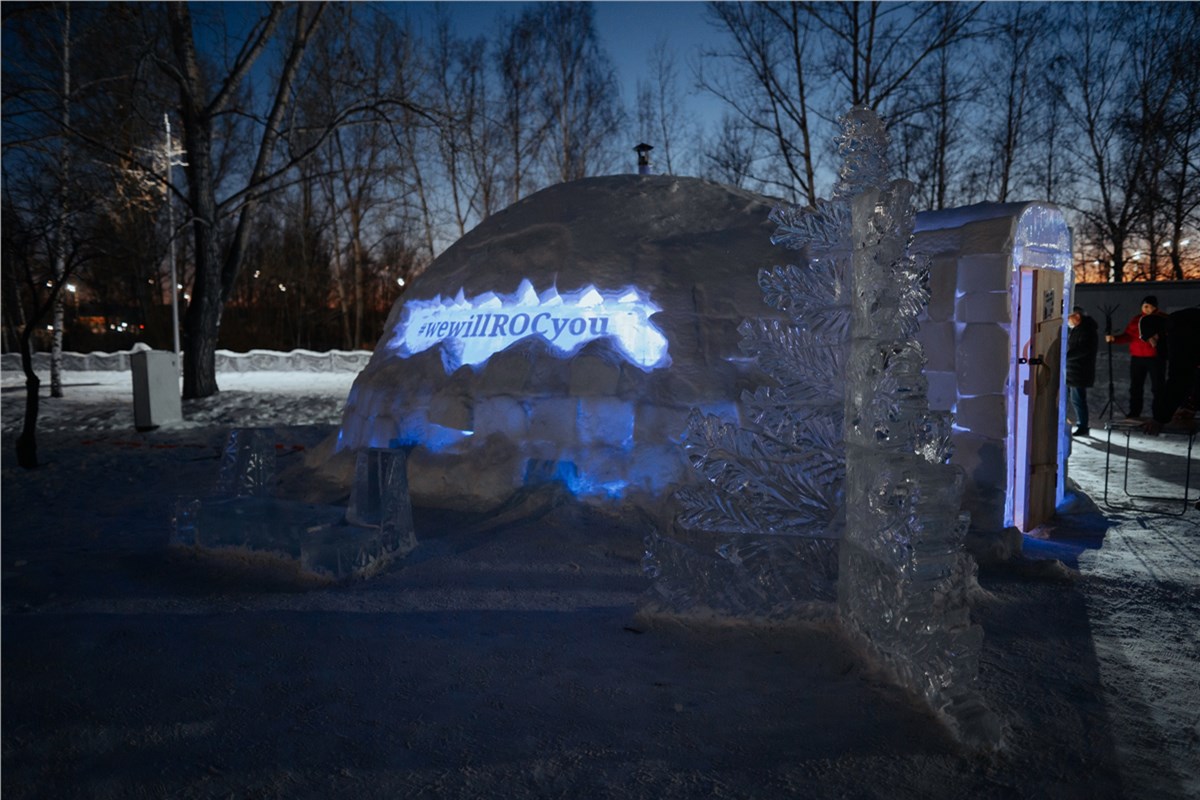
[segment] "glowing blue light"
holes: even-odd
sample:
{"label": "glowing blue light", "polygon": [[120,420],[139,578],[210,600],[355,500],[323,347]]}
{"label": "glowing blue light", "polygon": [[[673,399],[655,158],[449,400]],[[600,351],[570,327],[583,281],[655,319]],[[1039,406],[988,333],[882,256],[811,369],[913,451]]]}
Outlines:
{"label": "glowing blue light", "polygon": [[633,364],[646,371],[669,366],[668,341],[649,318],[662,309],[635,286],[604,293],[591,284],[575,292],[560,294],[554,287],[539,295],[528,280],[523,280],[514,295],[502,296],[489,292],[468,300],[461,289],[453,299],[438,296],[430,300],[407,300],[402,317],[386,347],[404,358],[441,344],[444,364],[448,373],[462,365],[481,366],[490,356],[525,338],[540,337],[564,357],[572,354],[589,341],[606,338]]}
{"label": "glowing blue light", "polygon": [[[414,447],[420,445],[430,452],[437,453],[449,450],[456,447],[465,439],[473,435],[473,431],[464,431],[428,422],[417,425],[409,421],[401,425],[397,435],[378,433],[369,437],[366,443],[366,447],[379,448]],[[339,450],[341,446],[341,437],[339,433]]]}

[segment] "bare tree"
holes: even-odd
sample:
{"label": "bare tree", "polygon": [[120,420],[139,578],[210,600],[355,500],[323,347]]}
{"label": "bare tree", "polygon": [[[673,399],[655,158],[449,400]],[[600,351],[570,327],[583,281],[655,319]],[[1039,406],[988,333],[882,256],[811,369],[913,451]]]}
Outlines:
{"label": "bare tree", "polygon": [[432,149],[438,154],[442,168],[456,236],[463,236],[469,225],[493,212],[496,200],[497,166],[494,127],[488,119],[488,103],[485,54],[486,39],[463,40],[454,36],[443,6],[439,5],[430,57],[430,98],[423,104],[436,113]]}
{"label": "bare tree", "polygon": [[847,105],[865,105],[887,114],[892,124],[921,108],[921,97],[912,95],[911,81],[923,65],[935,55],[974,34],[972,24],[983,6],[982,2],[954,4],[884,2],[871,0],[867,2],[806,3],[804,7],[822,30],[826,63],[838,87],[832,112],[840,113]]}
{"label": "bare tree", "polygon": [[462,123],[467,157],[472,176],[471,207],[477,223],[501,208],[503,167],[502,131],[496,112],[500,102],[489,92],[487,50],[484,40],[478,39],[459,48],[459,69],[462,81],[462,92],[466,99],[463,104]]}
{"label": "bare tree", "polygon": [[1155,281],[1165,274],[1176,279],[1184,279],[1183,256],[1190,231],[1197,231],[1197,209],[1200,205],[1200,185],[1196,177],[1196,161],[1200,146],[1200,111],[1196,110],[1200,95],[1200,63],[1195,56],[1200,49],[1200,15],[1192,7],[1180,4],[1163,4],[1157,24],[1147,32],[1157,40],[1142,47],[1129,64],[1131,93],[1135,101],[1129,111],[1131,134],[1151,140],[1139,184],[1142,212],[1139,227],[1142,238],[1146,277]]}
{"label": "bare tree", "polygon": [[[185,320],[184,397],[204,397],[216,392],[215,353],[223,305],[241,268],[256,206],[301,162],[312,155],[329,134],[346,124],[395,113],[394,121],[407,126],[405,115],[419,115],[405,91],[380,97],[366,90],[346,96],[346,104],[328,108],[326,119],[306,121],[310,128],[304,149],[284,151],[278,145],[289,140],[285,126],[301,78],[312,77],[302,69],[310,44],[327,7],[323,4],[271,5],[240,41],[232,43],[230,61],[222,67],[202,64],[196,43],[190,5],[172,2],[168,8],[170,55],[160,59],[160,67],[177,82],[188,162],[188,199],[192,217],[195,269],[194,282]],[[228,180],[219,200],[216,173],[216,124],[231,117],[252,122],[253,154],[249,164],[239,171],[236,185]],[[251,105],[237,102],[239,88],[245,84],[256,63],[268,52],[279,54],[278,71],[272,78],[270,96],[260,116]],[[222,220],[229,217],[232,227],[226,239],[221,236]],[[198,7],[207,13],[224,14],[224,8]],[[344,18],[349,35],[353,33],[352,19]],[[397,91],[397,84],[387,84],[390,93]]]}
{"label": "bare tree", "polygon": [[[214,124],[219,117],[237,111],[248,114],[250,110],[231,108],[239,88],[263,53],[269,49],[288,13],[283,5],[272,5],[267,15],[255,23],[225,72],[213,73],[203,66],[196,44],[190,8],[186,3],[171,3],[168,8],[172,60],[162,59],[159,63],[178,84],[184,143],[189,157],[186,169],[194,244],[195,275],[184,323],[184,397],[201,398],[217,392],[215,354],[223,306],[241,267],[256,203],[277,175],[294,165],[292,161],[280,168],[274,158],[295,81],[308,44],[324,9],[322,5],[297,7],[292,11],[293,31],[282,44],[285,49],[284,62],[272,100],[262,126],[254,162],[241,189],[218,202],[214,158]],[[220,218],[231,208],[238,208],[235,231],[222,256]]]}
{"label": "bare tree", "polygon": [[500,25],[497,48],[498,73],[502,94],[499,115],[506,154],[507,194],[509,202],[515,202],[524,196],[530,184],[530,174],[545,145],[550,120],[534,113],[540,77],[540,63],[537,50],[540,33],[536,16],[528,12],[516,18],[504,20]]}
{"label": "bare tree", "polygon": [[682,102],[674,51],[665,36],[659,36],[647,58],[650,80],[638,82],[637,109],[638,138],[642,141],[653,144],[660,149],[662,170],[667,174],[676,174],[677,168],[675,154],[677,150],[676,143],[684,139],[690,124]]}
{"label": "bare tree", "polygon": [[915,162],[919,144],[931,178],[944,177],[934,194],[945,198],[949,180],[948,156],[957,96],[955,61],[949,51],[974,35],[974,21],[982,4],[863,3],[765,3],[709,3],[710,17],[729,42],[729,49],[706,52],[705,62],[727,62],[731,69],[702,66],[697,78],[700,86],[721,99],[747,124],[763,133],[761,144],[770,149],[756,158],[762,184],[780,191],[795,202],[814,203],[820,194],[816,181],[820,158],[812,142],[832,140],[832,120],[852,105],[866,105],[885,115],[894,130],[907,123],[908,161]]}
{"label": "bare tree", "polygon": [[1067,80],[1061,102],[1075,134],[1065,143],[1078,168],[1088,179],[1080,185],[1086,192],[1076,207],[1085,222],[1084,233],[1095,237],[1109,257],[1111,281],[1125,282],[1128,265],[1141,260],[1138,238],[1153,193],[1145,183],[1162,141],[1160,134],[1171,98],[1178,89],[1181,74],[1163,59],[1162,38],[1169,33],[1170,18],[1165,5],[1146,6],[1085,6],[1064,30],[1063,55]]}
{"label": "bare tree", "polygon": [[752,178],[755,155],[759,147],[756,141],[757,130],[747,125],[737,115],[726,113],[722,118],[720,128],[713,139],[705,145],[701,175],[711,180],[742,188],[760,189],[762,185],[756,185]]}
{"label": "bare tree", "polygon": [[[959,198],[958,190],[969,173],[964,164],[967,149],[966,120],[979,83],[960,66],[964,60],[958,46],[959,42],[936,51],[911,80],[914,87],[906,92],[917,104],[917,108],[893,123],[893,130],[899,131],[900,168],[916,181],[926,209],[944,209]],[[942,16],[946,25],[953,22],[953,4],[939,4],[936,16]]]}
{"label": "bare tree", "polygon": [[[1166,141],[1167,151],[1160,184],[1171,276],[1175,280],[1185,280],[1185,248],[1193,244],[1200,249],[1200,238],[1189,238],[1200,231],[1200,63],[1193,57],[1200,45],[1194,16],[1190,26],[1181,29],[1189,32],[1190,50],[1180,47],[1175,56],[1183,62],[1184,76],[1168,116]],[[1190,259],[1191,276],[1200,276],[1200,269],[1195,269],[1199,259],[1194,256]]]}
{"label": "bare tree", "polygon": [[[70,129],[71,89],[71,6],[66,2],[63,6],[61,47],[61,90],[59,99],[61,107],[61,127],[64,134],[61,138],[59,161],[59,191],[60,207],[55,249],[55,275],[58,282],[62,283],[65,275],[69,217],[69,192],[71,149],[66,132]],[[65,312],[63,292],[58,292],[55,297],[53,316],[53,341],[51,359],[51,396],[57,398],[63,397],[62,376],[63,346],[63,333]]]}
{"label": "bare tree", "polygon": [[66,326],[65,296],[76,302],[79,277],[115,242],[109,237],[100,242],[108,216],[121,210],[122,200],[112,192],[116,164],[98,158],[107,152],[93,146],[96,141],[129,142],[141,133],[128,113],[131,97],[127,77],[136,42],[131,37],[102,48],[112,31],[113,13],[101,6],[29,5],[4,8],[5,39],[3,85],[4,299],[5,334],[21,349],[26,381],[26,418],[18,444],[18,463],[28,467],[37,466],[36,430],[40,381],[32,366],[32,348],[45,332],[48,313],[51,318],[51,395],[62,397],[61,358]]}
{"label": "bare tree", "polygon": [[[781,193],[794,202],[814,204],[819,195],[815,179],[816,161],[809,81],[813,67],[810,53],[814,45],[813,18],[801,4],[720,2],[708,4],[710,19],[730,40],[730,49],[705,51],[696,78],[699,86],[722,100],[745,127],[760,132],[762,144],[770,148],[775,157],[759,159],[765,169],[754,177],[764,186]],[[725,152],[710,155],[727,162],[735,129],[732,122],[724,122],[718,140]]]}
{"label": "bare tree", "polygon": [[[381,110],[359,116],[353,125],[339,126],[326,135],[322,122],[360,97],[408,96],[408,74],[413,71],[411,41],[393,19],[351,6],[338,7],[339,24],[324,27],[312,45],[310,77],[298,98],[298,117],[305,123],[294,126],[290,144],[296,151],[306,148],[311,137],[324,137],[312,154],[313,165],[300,164],[305,192],[314,191],[313,204],[319,199],[331,246],[331,261],[325,268],[331,273],[334,298],[340,312],[342,347],[358,347],[364,342],[368,303],[368,275],[391,218],[406,211],[402,209],[408,190],[402,185],[410,157],[408,147],[397,147],[394,136],[397,127],[423,124],[423,118],[400,116],[402,125]],[[366,24],[355,25],[360,13],[367,16]]]}
{"label": "bare tree", "polygon": [[998,45],[987,50],[980,70],[988,84],[984,109],[987,118],[997,122],[988,126],[992,133],[985,141],[980,153],[988,163],[994,165],[994,173],[989,181],[987,196],[999,202],[1007,202],[1018,181],[1018,174],[1024,149],[1029,143],[1031,129],[1036,127],[1031,120],[1038,77],[1045,79],[1049,55],[1046,51],[1051,9],[1045,6],[1034,6],[1021,2],[994,5],[988,9],[996,16],[990,31]]}
{"label": "bare tree", "polygon": [[551,123],[548,128],[549,147],[545,150],[549,174],[552,179],[565,182],[596,174],[604,164],[608,139],[620,130],[622,117],[614,68],[599,44],[594,25],[594,10],[589,3],[545,3],[529,11],[537,16],[540,34],[542,78],[539,96],[542,112]]}

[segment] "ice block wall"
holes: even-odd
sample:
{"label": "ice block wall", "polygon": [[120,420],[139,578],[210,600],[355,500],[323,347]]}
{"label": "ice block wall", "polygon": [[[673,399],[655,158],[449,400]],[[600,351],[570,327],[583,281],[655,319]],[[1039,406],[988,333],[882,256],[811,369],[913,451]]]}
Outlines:
{"label": "ice block wall", "polygon": [[[1018,203],[986,203],[960,208],[917,213],[913,249],[929,260],[929,301],[916,336],[925,350],[930,408],[955,413],[953,462],[966,471],[964,502],[972,517],[972,534],[985,539],[1012,524],[1013,434],[1016,344],[1014,340],[1017,274],[1022,265],[1064,271],[1070,293],[1071,236],[1060,210],[1048,203],[1022,202]],[[1065,470],[1060,446],[1060,479]]]}

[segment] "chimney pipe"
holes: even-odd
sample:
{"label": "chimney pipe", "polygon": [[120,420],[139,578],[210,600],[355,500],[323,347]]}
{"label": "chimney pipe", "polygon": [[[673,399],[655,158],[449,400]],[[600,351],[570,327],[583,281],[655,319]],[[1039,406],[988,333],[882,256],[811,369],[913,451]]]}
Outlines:
{"label": "chimney pipe", "polygon": [[642,175],[647,175],[651,174],[651,164],[649,158],[649,153],[653,148],[650,144],[640,143],[633,149],[637,154],[637,174]]}

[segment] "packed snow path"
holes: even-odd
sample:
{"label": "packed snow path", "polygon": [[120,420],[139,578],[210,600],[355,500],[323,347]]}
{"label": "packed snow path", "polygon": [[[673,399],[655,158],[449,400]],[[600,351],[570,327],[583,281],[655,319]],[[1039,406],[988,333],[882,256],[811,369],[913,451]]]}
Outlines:
{"label": "packed snow path", "polygon": [[[134,433],[128,384],[69,388],[67,401],[44,401],[43,469],[17,469],[12,453],[22,396],[6,388],[0,406],[3,416],[3,795],[71,797],[281,795],[294,797],[503,796],[726,797],[1194,797],[1200,794],[1200,642],[1200,511],[1173,518],[1103,509],[1065,516],[1026,544],[1026,555],[1058,557],[1081,572],[1074,581],[1037,567],[983,570],[976,616],[985,629],[980,691],[1009,727],[1007,750],[991,761],[962,756],[939,726],[882,680],[863,671],[829,630],[640,620],[635,614],[646,582],[639,569],[642,531],[577,508],[471,535],[472,517],[423,511],[417,521],[422,546],[395,569],[368,582],[308,591],[289,573],[267,574],[255,563],[211,565],[164,553],[171,498],[212,482],[228,427],[276,423],[282,452],[301,454],[333,430],[351,374],[336,388],[315,386],[313,375],[259,374],[201,403],[185,404],[185,428]],[[1134,485],[1157,494],[1153,481],[1181,474],[1182,444],[1166,437],[1148,441],[1135,462]],[[1092,498],[1103,495],[1103,439],[1076,441],[1069,473]]]}

